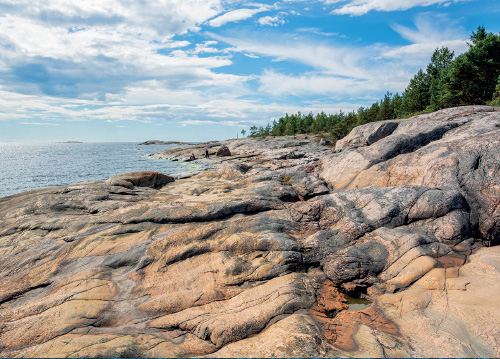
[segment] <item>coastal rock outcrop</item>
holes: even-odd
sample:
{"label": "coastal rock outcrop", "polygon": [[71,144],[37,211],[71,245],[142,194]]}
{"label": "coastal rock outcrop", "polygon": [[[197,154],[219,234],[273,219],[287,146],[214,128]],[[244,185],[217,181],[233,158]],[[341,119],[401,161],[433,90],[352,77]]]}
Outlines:
{"label": "coastal rock outcrop", "polygon": [[473,230],[477,231],[487,240],[496,245],[500,239],[500,199],[498,195],[500,188],[500,170],[498,158],[500,147],[498,108],[483,106],[469,106],[442,110],[428,115],[421,115],[407,120],[387,121],[362,126],[354,131],[337,145],[336,149],[343,149],[340,153],[326,155],[322,159],[323,169],[320,174],[333,188],[345,190],[370,186],[390,187],[413,184],[439,188],[450,187],[459,190],[467,200],[471,210]]}
{"label": "coastal rock outcrop", "polygon": [[[292,137],[230,140],[167,150],[152,156],[179,160],[193,153],[200,159],[207,150],[227,146],[233,156],[204,158],[195,161],[207,167],[177,178],[151,172],[122,174],[103,182],[91,182],[37,190],[0,199],[0,355],[7,357],[339,357],[466,357],[471,356],[492,357],[500,355],[500,316],[497,305],[500,288],[500,108],[476,106],[445,110],[408,119],[373,123],[358,127],[333,147],[321,145],[318,138]],[[346,294],[371,300],[365,309],[355,310]]]}

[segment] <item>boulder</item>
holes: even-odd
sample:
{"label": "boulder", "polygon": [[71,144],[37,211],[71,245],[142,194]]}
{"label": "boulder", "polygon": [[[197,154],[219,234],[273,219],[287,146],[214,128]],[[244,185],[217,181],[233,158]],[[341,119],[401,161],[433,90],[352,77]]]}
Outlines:
{"label": "boulder", "polygon": [[216,156],[221,157],[231,156],[231,153],[228,147],[226,146],[222,146],[217,150],[216,155]]}
{"label": "boulder", "polygon": [[150,171],[144,171],[140,172],[132,172],[119,175],[113,177],[107,180],[105,183],[111,186],[119,186],[128,188],[137,187],[148,187],[157,189],[162,187],[167,184],[174,181],[173,177],[156,172]]}

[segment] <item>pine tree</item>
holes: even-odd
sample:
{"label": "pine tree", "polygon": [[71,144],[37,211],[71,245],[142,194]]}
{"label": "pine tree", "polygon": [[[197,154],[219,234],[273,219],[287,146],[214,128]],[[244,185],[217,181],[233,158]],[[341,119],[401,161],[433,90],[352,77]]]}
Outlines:
{"label": "pine tree", "polygon": [[385,95],[383,100],[381,100],[380,108],[379,113],[379,117],[381,120],[385,120],[392,119],[393,117],[393,109],[391,105],[391,100],[392,94],[388,92]]}
{"label": "pine tree", "polygon": [[488,104],[492,106],[495,106],[500,107],[500,75],[498,78],[495,94],[494,92],[492,99]]}
{"label": "pine tree", "polygon": [[496,80],[500,74],[500,36],[489,33],[487,35],[483,28],[479,26],[478,31],[471,36],[472,42],[468,51],[455,59],[451,65],[444,71],[440,80],[440,97],[439,101],[442,107],[447,107],[459,105],[472,105],[477,104],[482,105],[490,101],[495,90]]}
{"label": "pine tree", "polygon": [[430,80],[428,76],[421,68],[414,77],[410,81],[408,86],[405,90],[403,99],[402,104],[402,110],[407,114],[415,113],[424,110],[430,103]]}
{"label": "pine tree", "polygon": [[454,52],[449,50],[446,46],[435,50],[431,58],[431,63],[427,67],[427,73],[429,77],[430,86],[429,89],[430,96],[429,100],[430,102],[428,108],[431,110],[437,110],[442,108],[441,100],[441,96],[443,89],[443,84],[441,80],[442,75],[445,70],[453,63]]}
{"label": "pine tree", "polygon": [[291,119],[286,123],[285,134],[286,135],[290,136],[295,134],[295,127],[292,119]]}
{"label": "pine tree", "polygon": [[393,113],[393,118],[398,118],[402,116],[401,111],[402,98],[397,92],[393,97],[391,101],[391,105]]}

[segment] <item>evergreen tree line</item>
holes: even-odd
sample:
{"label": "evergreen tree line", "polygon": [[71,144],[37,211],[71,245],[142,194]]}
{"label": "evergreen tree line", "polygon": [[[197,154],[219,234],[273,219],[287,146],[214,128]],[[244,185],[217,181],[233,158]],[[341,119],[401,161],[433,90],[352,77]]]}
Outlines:
{"label": "evergreen tree line", "polygon": [[425,71],[420,69],[410,82],[402,95],[387,92],[383,99],[374,103],[369,107],[346,113],[328,114],[321,112],[315,115],[298,113],[284,116],[265,127],[251,126],[248,136],[276,136],[312,133],[329,133],[333,140],[337,140],[345,136],[356,126],[376,121],[409,117],[420,113],[436,111],[440,109],[464,105],[485,105],[500,106],[500,34],[487,33],[481,25],[471,36],[468,51],[456,57],[446,46],[435,50]]}

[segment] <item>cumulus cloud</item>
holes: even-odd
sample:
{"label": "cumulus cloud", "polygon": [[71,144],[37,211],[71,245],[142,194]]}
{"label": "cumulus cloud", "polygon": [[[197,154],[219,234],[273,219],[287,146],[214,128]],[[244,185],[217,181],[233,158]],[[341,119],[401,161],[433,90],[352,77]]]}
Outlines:
{"label": "cumulus cloud", "polygon": [[216,53],[220,52],[220,50],[212,46],[219,44],[218,43],[217,41],[206,41],[204,42],[196,45],[195,49],[189,52],[197,54],[202,53]]}
{"label": "cumulus cloud", "polygon": [[[35,2],[17,2],[9,7],[9,11],[0,22],[0,81],[4,88],[15,92],[74,98],[103,100],[113,94],[120,94],[127,87],[139,81],[158,79],[167,87],[195,86],[198,79],[200,84],[218,79],[211,69],[233,64],[227,56],[198,57],[202,53],[217,52],[210,42],[196,45],[194,51],[184,51],[180,49],[190,45],[189,41],[171,39],[175,34],[184,32],[218,13],[220,5],[218,0],[200,1],[191,0],[185,1],[164,0],[161,7],[157,2],[144,8],[135,8],[133,4],[127,7],[118,0],[110,0],[91,6],[92,2],[70,3],[59,0],[50,0],[43,6]],[[175,21],[169,22],[177,14]],[[164,23],[163,27],[157,23]]]}
{"label": "cumulus cloud", "polygon": [[286,21],[282,18],[278,16],[270,17],[272,16],[266,16],[258,19],[257,22],[261,25],[266,26],[276,26],[283,25],[285,22]]}
{"label": "cumulus cloud", "polygon": [[122,33],[128,29],[133,33],[140,33],[144,36],[151,37],[163,36],[167,37],[187,31],[192,27],[196,26],[217,15],[223,10],[221,0],[163,0],[159,1],[147,0],[141,2],[124,0],[78,1],[50,0],[43,1],[21,0],[2,2],[0,6],[1,14],[16,14],[20,17],[29,18],[40,23],[49,24],[53,27],[78,28],[113,28]]}
{"label": "cumulus cloud", "polygon": [[[415,7],[420,6],[441,5],[445,6],[456,2],[465,1],[467,0],[393,0],[351,0],[346,4],[342,5],[340,8],[333,10],[333,14],[357,16],[363,15],[371,11],[391,11],[406,10]],[[325,3],[337,3],[342,1],[328,1]]]}

